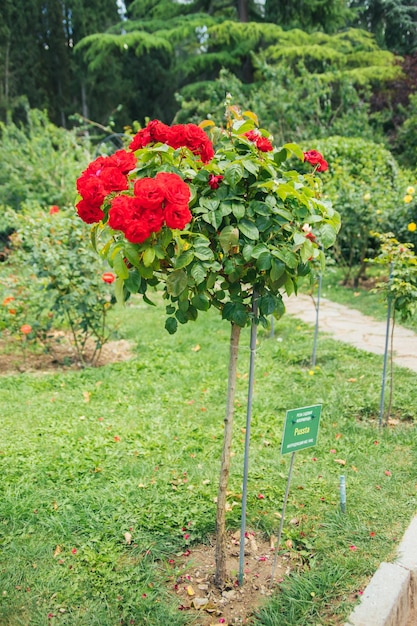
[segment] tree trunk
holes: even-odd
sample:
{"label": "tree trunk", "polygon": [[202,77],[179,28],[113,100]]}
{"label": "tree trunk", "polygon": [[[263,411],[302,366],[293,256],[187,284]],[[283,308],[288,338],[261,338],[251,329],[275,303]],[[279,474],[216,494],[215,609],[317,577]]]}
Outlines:
{"label": "tree trunk", "polygon": [[225,518],[227,489],[230,470],[230,459],[235,396],[237,373],[237,364],[239,340],[241,328],[232,322],[231,328],[229,360],[228,383],[226,410],[226,415],[224,421],[224,435],[217,503],[216,530],[216,547],[215,556],[216,564],[215,583],[218,588],[224,588],[227,574],[226,569],[226,522]]}

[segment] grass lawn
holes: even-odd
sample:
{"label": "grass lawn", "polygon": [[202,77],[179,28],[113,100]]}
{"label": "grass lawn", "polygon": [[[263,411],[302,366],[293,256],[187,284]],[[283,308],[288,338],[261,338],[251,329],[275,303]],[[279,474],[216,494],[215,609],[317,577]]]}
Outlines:
{"label": "grass lawn", "polygon": [[[118,314],[122,336],[136,342],[136,355],[133,361],[62,374],[24,374],[1,377],[0,404],[0,544],[0,625],[80,625],[114,626],[118,624],[177,626],[190,622],[190,613],[179,611],[177,597],[169,592],[175,581],[175,555],[197,542],[204,542],[214,531],[215,509],[226,394],[229,324],[210,311],[169,337],[164,328],[163,308],[151,309],[137,300]],[[320,340],[316,369],[311,370],[308,362],[312,345],[312,329],[288,317],[276,323],[274,339],[260,329],[257,354],[248,497],[248,526],[269,534],[277,532],[289,467],[289,456],[280,457],[280,445],[286,409],[323,403],[318,446],[297,453],[284,530],[285,549],[299,567],[283,579],[280,590],[254,618],[256,626],[332,626],[343,623],[358,595],[382,560],[392,559],[401,536],[416,510],[416,441],[417,397],[414,373],[396,368],[393,409],[400,423],[379,432],[377,425],[382,359],[324,338]],[[249,353],[249,329],[244,330],[241,342],[230,491],[230,502],[240,500]],[[339,504],[339,475],[347,476],[347,513],[341,514]],[[240,506],[233,506],[227,516],[230,529],[240,526]]]}

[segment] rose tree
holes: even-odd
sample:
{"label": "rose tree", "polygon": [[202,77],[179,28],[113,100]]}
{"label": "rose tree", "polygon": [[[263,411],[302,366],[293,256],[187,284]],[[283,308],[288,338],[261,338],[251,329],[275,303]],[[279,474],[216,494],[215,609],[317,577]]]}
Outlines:
{"label": "rose tree", "polygon": [[[323,264],[323,249],[332,245],[340,225],[339,216],[320,196],[321,182],[315,173],[328,167],[320,153],[304,152],[296,145],[290,143],[274,149],[269,132],[259,128],[256,115],[231,106],[227,109],[226,128],[215,127],[212,122],[169,126],[154,120],[136,134],[127,150],[120,150],[110,157],[98,157],[80,176],[76,184],[82,199],[77,204],[78,215],[91,225],[94,245],[116,273],[116,297],[123,302],[132,293],[140,293],[149,304],[149,288],[160,287],[166,302],[166,329],[173,334],[179,325],[196,319],[200,311],[215,307],[231,325],[229,380],[217,513],[216,582],[221,587],[226,579],[225,558],[225,516],[226,492],[230,463],[230,454],[237,358],[240,330],[248,324],[266,324],[269,315],[281,316],[284,311],[281,293],[296,293],[298,277],[308,274],[311,264]],[[297,158],[313,165],[304,176],[293,168]]]}

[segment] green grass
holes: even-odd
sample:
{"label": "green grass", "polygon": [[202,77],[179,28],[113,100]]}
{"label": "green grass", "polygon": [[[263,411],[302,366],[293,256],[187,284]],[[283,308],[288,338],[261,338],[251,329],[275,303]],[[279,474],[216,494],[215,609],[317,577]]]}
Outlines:
{"label": "green grass", "polygon": [[[192,543],[203,541],[213,532],[226,390],[229,326],[210,311],[169,337],[163,328],[164,316],[161,308],[152,309],[137,302],[118,313],[122,335],[137,342],[136,356],[133,361],[62,374],[22,374],[0,378],[0,476],[0,625],[45,625],[110,626],[121,624],[181,626],[191,619],[170,594],[174,574],[168,561]],[[416,509],[415,481],[417,400],[414,373],[396,368],[393,410],[402,421],[396,428],[377,430],[382,359],[322,337],[315,370],[308,365],[312,344],[312,329],[290,318],[275,324],[275,338],[260,330],[258,340],[248,496],[248,525],[268,533],[277,533],[277,514],[281,511],[290,458],[280,456],[280,445],[286,409],[318,403],[324,404],[317,447],[297,453],[283,536],[293,541],[293,558],[301,567],[283,580],[280,591],[257,616],[256,625],[334,625],[344,621],[356,596],[382,560],[393,559],[397,544]],[[230,492],[231,502],[241,491],[249,350],[249,329],[244,330],[241,342]],[[339,511],[339,477],[343,472],[347,482],[347,514]],[[228,514],[228,526],[235,528],[241,523],[237,505]],[[132,544],[126,544],[125,532],[132,534]],[[184,526],[189,529],[190,539],[184,540]],[[288,523],[297,517],[299,525]]]}

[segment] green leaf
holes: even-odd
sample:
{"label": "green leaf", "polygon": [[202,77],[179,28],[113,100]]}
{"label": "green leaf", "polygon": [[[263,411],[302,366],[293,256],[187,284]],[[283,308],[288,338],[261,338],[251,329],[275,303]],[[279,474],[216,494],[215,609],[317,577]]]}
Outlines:
{"label": "green leaf", "polygon": [[297,246],[303,245],[305,242],[306,241],[305,234],[299,232],[295,232],[294,235],[294,244]]}
{"label": "green leaf", "polygon": [[262,254],[266,252],[268,253],[269,252],[268,248],[265,244],[261,243],[256,244],[252,249],[251,257],[256,259]]}
{"label": "green leaf", "polygon": [[187,285],[187,274],[181,269],[175,270],[169,274],[166,279],[167,291],[171,296],[177,297],[186,289]]}
{"label": "green leaf", "polygon": [[224,305],[222,313],[222,318],[230,321],[236,324],[241,327],[245,326],[248,320],[248,313],[245,306],[241,303],[229,302]]}
{"label": "green leaf", "polygon": [[256,176],[259,171],[259,165],[255,162],[249,159],[242,159],[242,164],[247,171]]}
{"label": "green leaf", "polygon": [[221,246],[223,250],[227,255],[231,248],[238,246],[239,242],[239,232],[237,228],[233,226],[229,225],[229,226],[224,227],[220,233],[219,237],[219,241]]}
{"label": "green leaf", "polygon": [[238,220],[242,219],[245,215],[246,209],[245,210],[245,205],[242,203],[233,202],[232,205],[232,210],[233,214],[236,218]]}
{"label": "green leaf", "polygon": [[143,253],[142,257],[143,263],[145,267],[150,267],[152,264],[155,258],[155,251],[153,247],[148,247]]}
{"label": "green leaf", "polygon": [[197,309],[203,311],[207,311],[210,307],[210,301],[208,297],[204,294],[197,294],[197,295],[193,297],[191,301],[193,306]]}
{"label": "green leaf", "polygon": [[272,294],[269,293],[263,296],[258,299],[259,310],[261,314],[266,316],[271,314],[275,311],[277,298]]}
{"label": "green leaf", "polygon": [[271,268],[271,264],[272,258],[270,253],[268,252],[264,252],[258,257],[257,261],[256,266],[259,271],[266,271],[270,269]]}
{"label": "green leaf", "polygon": [[113,260],[113,266],[115,270],[115,271],[120,278],[124,280],[128,278],[129,274],[129,272],[122,254],[119,250],[114,257]]}
{"label": "green leaf", "polygon": [[241,233],[249,239],[256,241],[259,237],[259,233],[258,229],[254,223],[246,219],[242,219],[238,224],[238,227]]}
{"label": "green leaf", "polygon": [[192,249],[188,249],[180,254],[175,260],[174,267],[176,269],[180,269],[190,264],[194,258],[194,253]]}
{"label": "green leaf", "polygon": [[118,277],[115,282],[115,294],[116,300],[118,304],[124,304],[125,301],[124,296],[124,280]]}
{"label": "green leaf", "polygon": [[204,261],[207,260],[212,260],[214,257],[213,253],[210,247],[210,240],[200,237],[195,240],[193,247],[194,252],[194,256],[200,260]]}
{"label": "green leaf", "polygon": [[132,245],[126,245],[124,248],[124,253],[127,259],[132,265],[137,266],[139,265],[140,261],[140,255],[137,249],[131,244]]}
{"label": "green leaf", "polygon": [[124,283],[126,288],[131,292],[129,293],[138,293],[142,285],[142,279],[140,275],[137,270],[134,270],[129,272],[129,276],[128,277],[125,281]]}
{"label": "green leaf", "polygon": [[270,276],[272,281],[275,282],[284,274],[285,270],[285,264],[282,262],[276,259],[272,258]]}
{"label": "green leaf", "polygon": [[192,267],[190,273],[194,280],[197,285],[202,283],[205,279],[206,275],[206,271],[204,267],[199,263],[195,263]]}
{"label": "green leaf", "polygon": [[273,159],[274,157],[274,161],[278,166],[282,164],[288,157],[288,153],[286,149],[284,148],[283,147],[280,151],[275,153]]}
{"label": "green leaf", "polygon": [[170,334],[174,334],[177,330],[178,326],[178,322],[177,321],[174,317],[169,317],[168,319],[167,317],[165,324],[165,328],[169,333]]}
{"label": "green leaf", "polygon": [[244,173],[244,169],[240,164],[236,163],[232,163],[230,166],[225,169],[224,173],[224,177],[227,182],[232,186],[236,186],[243,177]]}
{"label": "green leaf", "polygon": [[288,144],[284,144],[283,148],[287,149],[289,151],[302,161],[304,161],[304,155],[303,151],[299,145],[294,143],[286,143]]}
{"label": "green leaf", "polygon": [[336,239],[336,232],[334,228],[329,224],[325,224],[319,229],[320,237],[320,241],[325,249],[333,245]]}

